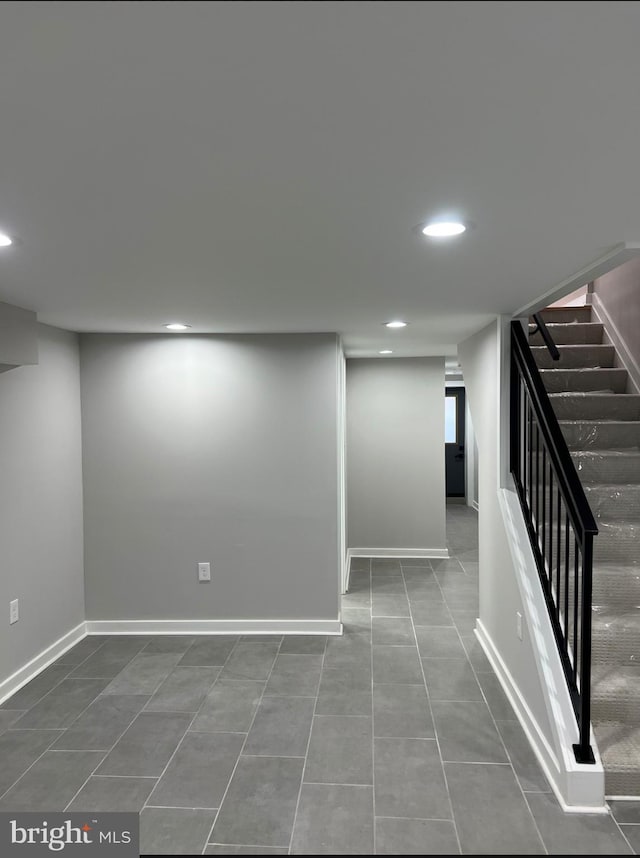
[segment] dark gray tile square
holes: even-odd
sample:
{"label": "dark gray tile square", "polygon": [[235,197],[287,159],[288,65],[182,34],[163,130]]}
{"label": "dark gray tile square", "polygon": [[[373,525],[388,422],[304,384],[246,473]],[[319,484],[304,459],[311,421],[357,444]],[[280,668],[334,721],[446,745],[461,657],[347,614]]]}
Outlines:
{"label": "dark gray tile square", "polygon": [[142,855],[156,855],[161,854],[176,855],[180,854],[197,855],[202,853],[215,818],[215,811],[203,810],[156,808],[145,808],[140,815],[140,851]]}
{"label": "dark gray tile square", "polygon": [[411,600],[411,615],[416,626],[453,626],[453,620],[446,605],[443,601],[430,600],[426,601],[422,601]]}
{"label": "dark gray tile square", "polygon": [[141,694],[152,695],[171,672],[181,658],[180,653],[148,653],[142,652],[135,657],[105,688],[104,694]]}
{"label": "dark gray tile square", "polygon": [[83,711],[105,687],[109,679],[80,679],[69,677],[58,685],[37,704],[33,707],[16,723],[16,727],[22,729],[64,729],[71,725]]}
{"label": "dark gray tile square", "polygon": [[378,736],[420,738],[434,738],[435,733],[424,685],[411,685],[375,684],[373,690],[374,734]]}
{"label": "dark gray tile square", "polygon": [[196,640],[184,654],[179,662],[180,666],[214,666],[223,667],[239,640],[238,636],[227,636],[221,635]]}
{"label": "dark gray tile square", "polygon": [[[343,625],[343,630],[345,635],[353,633],[371,634],[371,611],[367,609],[349,609],[343,607],[341,611],[341,617]],[[335,641],[340,639],[340,636],[333,635],[327,637],[327,645]]]}
{"label": "dark gray tile square", "polygon": [[554,854],[618,854],[632,854],[611,815],[595,814],[565,814],[552,793],[527,793],[527,800],[549,853]]}
{"label": "dark gray tile square", "polygon": [[147,708],[148,710],[177,711],[190,712],[194,713],[198,711],[218,675],[220,668],[214,667],[190,666],[178,666],[168,676],[160,686],[149,702]]}
{"label": "dark gray tile square", "polygon": [[493,669],[480,643],[474,633],[462,637],[463,643],[468,657],[476,673],[493,673]]}
{"label": "dark gray tile square", "polygon": [[403,577],[399,575],[391,577],[374,577],[371,584],[371,590],[374,597],[381,596],[406,596],[405,584]]}
{"label": "dark gray tile square", "polygon": [[27,770],[55,741],[61,735],[61,731],[55,730],[11,730],[0,736],[0,796],[24,774]]}
{"label": "dark gray tile square", "polygon": [[544,854],[544,848],[530,812],[510,766],[479,764],[475,765],[447,763],[445,769],[458,833],[463,853],[480,854]]}
{"label": "dark gray tile square", "polygon": [[109,640],[73,671],[73,676],[92,678],[113,677],[120,673],[137,654],[148,645],[149,640],[145,638],[132,638],[118,637]]}
{"label": "dark gray tile square", "polygon": [[432,701],[440,700],[449,701],[465,701],[482,700],[482,693],[468,659],[423,658],[422,662],[429,696]]}
{"label": "dark gray tile square", "polygon": [[374,828],[372,788],[367,786],[304,784],[302,788],[291,849],[291,854],[331,854],[336,855],[357,854],[372,855],[374,851]]}
{"label": "dark gray tile square", "polygon": [[82,751],[69,752],[65,751],[46,751],[3,797],[0,801],[0,811],[63,811],[76,793],[98,765],[104,756],[104,752]]}
{"label": "dark gray tile square", "polygon": [[381,594],[379,595],[374,593],[372,600],[372,614],[375,618],[376,616],[387,617],[410,617],[408,598],[404,594],[400,595],[389,595]]}
{"label": "dark gray tile square", "polygon": [[285,653],[277,656],[265,690],[265,696],[317,696],[323,660],[323,656],[316,654],[297,654]]}
{"label": "dark gray tile square", "polygon": [[371,716],[372,706],[371,675],[361,670],[358,665],[354,668],[323,669],[316,707],[316,715],[358,715]]}
{"label": "dark gray tile square", "polygon": [[148,801],[149,806],[213,808],[219,807],[239,756],[244,742],[244,735],[236,733],[199,733],[189,732],[181,743],[155,788]]}
{"label": "dark gray tile square", "polygon": [[369,610],[371,605],[371,595],[369,589],[362,589],[348,592],[342,596],[342,607],[349,609],[365,609]]}
{"label": "dark gray tile square", "polygon": [[147,645],[143,651],[148,654],[169,653],[186,653],[195,641],[193,636],[181,635],[176,636],[164,635],[152,639]]}
{"label": "dark gray tile square", "polygon": [[427,855],[459,854],[458,842],[453,822],[444,820],[396,819],[377,817],[376,822],[376,854],[408,855],[410,854]]}
{"label": "dark gray tile square", "polygon": [[478,679],[491,713],[496,720],[505,721],[518,719],[503,689],[497,676],[492,673],[479,673]]}
{"label": "dark gray tile square", "polygon": [[443,559],[438,559],[432,558],[430,562],[432,567],[436,574],[446,572],[464,574],[464,571],[459,560],[455,558]]}
{"label": "dark gray tile square", "polygon": [[264,697],[260,704],[243,752],[249,755],[304,757],[306,753],[315,703],[315,698],[301,697]]}
{"label": "dark gray tile square", "polygon": [[442,592],[435,577],[431,579],[407,579],[406,586],[407,593],[410,603],[443,603],[444,599]]}
{"label": "dark gray tile square", "polygon": [[371,559],[367,557],[352,557],[350,560],[350,574],[352,574],[356,571],[365,571],[369,572],[371,565]]}
{"label": "dark gray tile square", "polygon": [[451,819],[451,813],[444,775],[436,741],[431,739],[391,738],[375,738],[375,804],[376,816],[404,817],[426,819]]}
{"label": "dark gray tile square", "polygon": [[404,557],[399,559],[403,572],[405,572],[407,568],[412,569],[416,568],[419,569],[431,569],[431,559],[427,557]]}
{"label": "dark gray tile square", "polygon": [[327,643],[327,647],[324,659],[324,667],[330,669],[349,668],[371,672],[371,646],[370,633],[347,633],[340,637],[330,638]]}
{"label": "dark gray tile square", "polygon": [[65,665],[51,665],[20,689],[0,706],[0,711],[5,709],[18,710],[28,710],[37,703],[66,677],[72,668]]}
{"label": "dark gray tile square", "polygon": [[256,843],[266,846],[289,847],[302,775],[304,759],[270,757],[246,757],[240,758],[216,821],[210,841],[215,843],[250,844]]}
{"label": "dark gray tile square", "polygon": [[110,750],[118,739],[149,700],[148,696],[124,695],[109,695],[99,697],[78,717],[53,746],[57,750]]}
{"label": "dark gray tile square", "polygon": [[288,848],[269,847],[259,846],[254,846],[222,845],[210,844],[205,850],[204,854],[207,855],[217,854],[236,855],[279,854],[288,855]]}
{"label": "dark gray tile square", "polygon": [[395,683],[418,684],[424,682],[416,647],[373,646],[373,683]]}
{"label": "dark gray tile square", "polygon": [[265,683],[251,680],[230,680],[218,679],[206,698],[196,717],[192,726],[192,730],[208,732],[247,732],[250,728],[265,687]]}
{"label": "dark gray tile square", "polygon": [[192,715],[187,713],[141,712],[108,755],[96,774],[101,775],[122,775],[136,777],[159,777],[188,727],[192,719]]}
{"label": "dark gray tile square", "polygon": [[280,654],[286,653],[303,654],[316,654],[323,655],[325,650],[327,637],[326,635],[285,635],[279,650]]}
{"label": "dark gray tile square", "polygon": [[455,627],[444,627],[430,626],[426,627],[416,626],[416,637],[420,656],[424,658],[449,658],[466,659],[466,654],[458,633]]}
{"label": "dark gray tile square", "polygon": [[505,763],[509,761],[488,709],[484,702],[443,702],[433,701],[431,705],[442,756],[445,761],[496,763]]}
{"label": "dark gray tile square", "polygon": [[497,725],[517,777],[523,790],[535,792],[550,792],[550,787],[542,769],[521,726],[518,721],[497,721]]}
{"label": "dark gray tile square", "polygon": [[[636,800],[621,800],[623,801],[612,800],[608,801],[611,812],[616,820],[620,824],[635,824],[640,825],[640,799]],[[498,726],[502,729],[501,725]]]}
{"label": "dark gray tile square", "polygon": [[400,558],[371,558],[371,568],[372,574],[393,574],[391,573],[400,574],[401,570],[401,565]]}
{"label": "dark gray tile square", "polygon": [[25,714],[23,710],[0,709],[0,734],[4,733],[12,725],[21,717]]}
{"label": "dark gray tile square", "polygon": [[374,617],[372,621],[372,643],[378,645],[390,645],[415,646],[415,638],[413,630],[413,624],[409,618],[394,618]]}
{"label": "dark gray tile square", "polygon": [[451,607],[449,608],[454,624],[462,636],[467,636],[473,633],[476,626],[478,615],[478,610],[464,610]]}
{"label": "dark gray tile square", "polygon": [[68,807],[68,811],[115,812],[140,812],[156,783],[155,779],[151,778],[103,777],[90,777],[86,783]]}
{"label": "dark gray tile square", "polygon": [[277,655],[279,645],[268,643],[239,643],[225,665],[221,673],[221,678],[236,679],[266,680],[269,676]]}
{"label": "dark gray tile square", "polygon": [[108,636],[88,636],[84,638],[55,661],[55,665],[66,665],[71,667],[75,667],[79,665],[92,655],[110,639]]}
{"label": "dark gray tile square", "polygon": [[636,824],[634,825],[622,825],[621,828],[622,832],[627,839],[635,853],[636,854],[640,854],[640,825]]}
{"label": "dark gray tile square", "polygon": [[367,717],[317,716],[313,719],[313,724],[304,777],[305,782],[314,783],[349,784],[372,784],[373,766],[372,719]]}

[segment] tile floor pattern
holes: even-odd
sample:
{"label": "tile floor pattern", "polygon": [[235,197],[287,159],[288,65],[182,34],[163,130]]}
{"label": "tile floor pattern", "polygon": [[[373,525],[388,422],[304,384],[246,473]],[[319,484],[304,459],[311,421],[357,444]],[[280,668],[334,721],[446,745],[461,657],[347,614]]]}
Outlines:
{"label": "tile floor pattern", "polygon": [[343,610],[344,637],[88,637],[0,707],[0,810],[140,810],[142,854],[527,854],[636,854],[640,852],[640,802],[612,803],[612,816],[569,816],[562,813],[472,632],[478,609],[477,516],[465,506],[448,507],[448,535],[452,559],[445,561],[356,560]]}

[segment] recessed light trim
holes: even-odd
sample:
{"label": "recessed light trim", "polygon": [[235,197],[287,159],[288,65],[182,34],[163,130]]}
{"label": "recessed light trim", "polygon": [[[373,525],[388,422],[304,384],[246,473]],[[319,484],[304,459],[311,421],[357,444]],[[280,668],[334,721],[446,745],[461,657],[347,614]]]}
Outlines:
{"label": "recessed light trim", "polygon": [[13,241],[11,237],[4,233],[0,231],[0,247],[7,247],[12,245]]}
{"label": "recessed light trim", "polygon": [[383,323],[387,328],[398,329],[406,327],[408,323],[404,321],[400,320],[391,320],[391,321]]}
{"label": "recessed light trim", "polygon": [[459,221],[453,220],[439,220],[426,223],[421,230],[423,235],[432,238],[444,238],[457,236],[465,232],[467,228],[465,224]]}
{"label": "recessed light trim", "polygon": [[385,350],[380,350],[378,353],[381,355],[386,355],[393,354],[393,350],[387,349],[383,349]]}
{"label": "recessed light trim", "polygon": [[168,330],[174,332],[182,332],[187,330],[191,328],[191,326],[183,323],[168,323],[163,326]]}

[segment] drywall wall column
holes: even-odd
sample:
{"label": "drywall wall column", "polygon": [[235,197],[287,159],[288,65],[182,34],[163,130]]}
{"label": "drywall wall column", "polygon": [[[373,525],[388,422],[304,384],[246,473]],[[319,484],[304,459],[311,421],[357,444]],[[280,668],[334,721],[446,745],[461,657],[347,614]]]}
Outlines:
{"label": "drywall wall column", "polygon": [[[19,367],[0,375],[0,543],[2,552],[0,582],[0,699],[12,688],[5,684],[9,677],[84,621],[80,381],[78,344],[76,335],[38,324],[40,365]],[[9,626],[9,601],[19,599],[19,622]]]}
{"label": "drywall wall column", "polygon": [[[175,621],[187,626],[197,620],[242,622],[249,621],[332,621],[335,627],[339,612],[340,570],[339,435],[339,344],[335,334],[270,336],[196,336],[86,335],[81,338],[84,448],[86,597],[88,620],[125,622]],[[197,562],[211,562],[211,583],[197,581]]]}
{"label": "drywall wall column", "polygon": [[446,556],[444,437],[444,358],[413,358],[409,359],[353,359],[347,361],[347,524],[349,550],[353,553],[424,553],[428,556]]}
{"label": "drywall wall column", "polygon": [[498,322],[494,322],[460,345],[459,349],[478,450],[479,555],[480,583],[480,619],[546,735],[550,735],[547,713],[534,664],[528,630],[525,624],[523,641],[519,640],[516,633],[516,612],[524,613],[498,499],[499,482],[499,402],[500,398]]}
{"label": "drywall wall column", "polygon": [[[479,545],[480,613],[476,631],[562,803],[574,810],[603,810],[604,782],[602,767],[598,759],[594,766],[576,764],[571,745],[577,740],[577,729],[572,706],[521,510],[507,470],[506,443],[509,434],[508,413],[508,321],[499,319],[460,345],[459,349],[479,452]],[[522,617],[522,639],[518,634],[517,613]]]}

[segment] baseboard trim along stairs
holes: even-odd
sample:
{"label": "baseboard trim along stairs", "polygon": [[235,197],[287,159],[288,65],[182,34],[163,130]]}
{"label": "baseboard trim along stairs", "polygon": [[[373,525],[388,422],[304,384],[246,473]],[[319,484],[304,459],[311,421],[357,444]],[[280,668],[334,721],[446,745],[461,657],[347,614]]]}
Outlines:
{"label": "baseboard trim along stairs", "polygon": [[548,308],[541,314],[560,352],[560,361],[553,361],[538,332],[530,337],[531,348],[600,530],[594,541],[593,585],[592,700],[592,725],[605,773],[606,796],[640,796],[640,396],[637,386],[638,368],[601,305],[580,307]]}

